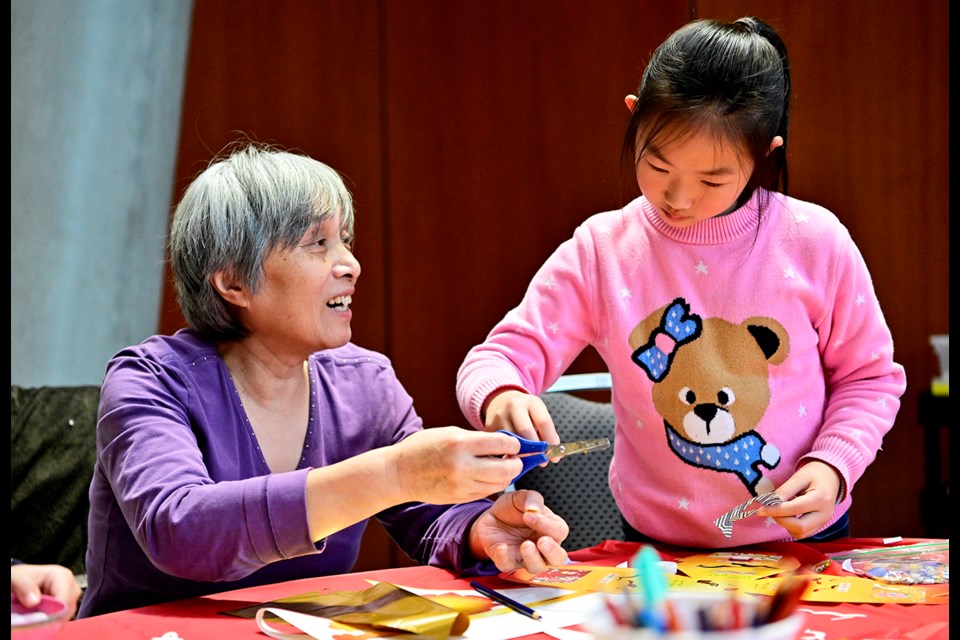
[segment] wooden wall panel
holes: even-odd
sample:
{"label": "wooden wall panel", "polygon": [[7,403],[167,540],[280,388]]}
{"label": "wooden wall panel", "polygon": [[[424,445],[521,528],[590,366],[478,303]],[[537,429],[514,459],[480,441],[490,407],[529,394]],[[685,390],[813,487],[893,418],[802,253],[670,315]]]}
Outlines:
{"label": "wooden wall panel", "polygon": [[[355,299],[354,339],[370,348],[384,350],[386,337],[383,219],[380,84],[380,25],[376,3],[335,0],[281,0],[266,2],[250,0],[205,0],[195,3],[189,53],[174,196],[176,202],[188,184],[226,144],[242,136],[304,152],[340,171],[355,197],[358,239],[357,254],[362,266],[361,288]],[[167,286],[160,331],[170,332],[184,325],[171,286]]]}
{"label": "wooden wall panel", "polygon": [[896,425],[884,440],[883,449],[853,491],[852,534],[875,536],[919,536],[925,533],[920,518],[918,495],[923,485],[923,432],[917,418],[917,394],[928,389],[939,367],[927,336],[949,331],[948,38],[948,9],[946,0],[906,3],[888,0],[866,3],[839,3],[828,0],[771,3],[760,0],[695,0],[697,17],[731,19],[753,14],[774,24],[785,38],[792,63],[793,101],[790,152],[790,194],[829,207],[846,224],[869,265],[879,299],[894,337],[896,360],[905,366],[908,384]]}
{"label": "wooden wall panel", "polygon": [[[363,268],[355,301],[354,340],[390,356],[427,425],[465,424],[454,397],[455,374],[465,354],[520,299],[537,266],[590,214],[619,205],[635,193],[635,185],[621,179],[619,157],[627,113],[622,97],[635,89],[650,51],[691,16],[733,18],[753,13],[778,25],[788,43],[795,71],[791,159],[791,194],[829,206],[847,224],[869,263],[910,383],[898,421],[878,459],[855,490],[855,535],[922,535],[917,499],[922,481],[922,434],[916,419],[916,397],[937,371],[927,335],[948,332],[947,219],[947,8],[945,0],[903,5],[887,0],[863,8],[821,0],[775,3],[754,0],[675,0],[653,3],[618,0],[597,5],[576,0],[454,2],[433,0],[231,2],[207,0],[195,4],[175,195],[237,131],[304,151],[342,171],[355,194],[358,211],[358,256]],[[360,569],[407,563],[376,525],[369,532]],[[183,325],[168,287],[160,330],[169,332]],[[600,367],[600,360],[588,352],[570,370],[587,371]]]}
{"label": "wooden wall panel", "polygon": [[[386,3],[387,80],[386,99],[390,241],[393,248],[387,269],[392,293],[391,351],[401,377],[412,393],[427,424],[465,424],[453,394],[457,370],[470,347],[482,341],[494,324],[519,302],[533,274],[552,251],[588,216],[626,202],[618,177],[621,147],[628,116],[623,97],[636,90],[646,57],[667,34],[687,20],[686,3],[611,2],[598,6],[576,0],[519,2],[490,1],[466,3],[432,0],[413,3]],[[603,366],[592,349],[574,369]]]}

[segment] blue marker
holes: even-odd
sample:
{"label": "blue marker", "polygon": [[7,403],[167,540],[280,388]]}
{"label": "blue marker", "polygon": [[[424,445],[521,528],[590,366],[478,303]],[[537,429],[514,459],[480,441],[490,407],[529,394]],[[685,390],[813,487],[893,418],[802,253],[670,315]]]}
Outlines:
{"label": "blue marker", "polygon": [[659,566],[660,558],[655,548],[649,545],[643,545],[634,558],[632,564],[636,567],[643,592],[643,609],[638,615],[638,624],[662,632],[666,631],[666,624],[664,612],[664,603],[667,593],[667,580]]}

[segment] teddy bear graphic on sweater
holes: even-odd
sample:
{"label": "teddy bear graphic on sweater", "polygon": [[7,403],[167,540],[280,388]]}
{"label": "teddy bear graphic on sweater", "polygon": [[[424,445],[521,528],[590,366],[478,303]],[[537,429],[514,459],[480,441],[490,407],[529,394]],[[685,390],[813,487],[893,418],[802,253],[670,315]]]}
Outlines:
{"label": "teddy bear graphic on sweater", "polygon": [[654,406],[664,421],[669,446],[676,455],[692,466],[735,474],[754,496],[773,491],[773,482],[762,475],[760,466],[774,469],[780,462],[780,451],[755,431],[769,404],[768,366],[781,364],[789,353],[789,340],[785,327],[770,317],[752,317],[737,324],[718,318],[703,318],[693,313],[684,298],[676,298],[673,302],[657,310],[635,327],[629,338],[633,360],[655,384],[652,391]]}

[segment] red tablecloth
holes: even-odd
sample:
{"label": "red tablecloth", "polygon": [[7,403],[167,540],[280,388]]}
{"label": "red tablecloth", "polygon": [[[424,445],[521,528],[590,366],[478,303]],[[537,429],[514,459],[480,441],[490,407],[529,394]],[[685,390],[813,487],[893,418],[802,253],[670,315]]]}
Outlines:
{"label": "red tablecloth", "polygon": [[[101,640],[111,638],[130,640],[154,640],[171,631],[184,640],[263,640],[266,636],[260,632],[255,621],[225,615],[221,612],[313,591],[361,590],[369,587],[368,579],[415,587],[439,589],[469,589],[468,580],[457,577],[450,572],[432,567],[410,567],[394,569],[319,577],[251,588],[76,620],[67,624],[56,640]],[[799,609],[806,616],[799,640],[843,640],[905,638],[913,640],[939,640],[948,638],[949,615],[948,604],[893,604],[811,603],[801,602]],[[784,543],[750,548],[795,556],[803,565],[812,565],[825,559],[827,553],[883,545],[880,539],[861,538],[818,544]],[[595,547],[571,553],[571,559],[586,564],[615,565],[632,557],[638,548],[638,544],[609,541]],[[673,559],[705,551],[657,546],[665,559]],[[494,580],[487,583],[496,588],[517,587],[516,583]],[[843,571],[833,562],[825,572],[843,575]],[[544,634],[528,637],[547,639]],[[920,540],[903,540],[908,543]]]}

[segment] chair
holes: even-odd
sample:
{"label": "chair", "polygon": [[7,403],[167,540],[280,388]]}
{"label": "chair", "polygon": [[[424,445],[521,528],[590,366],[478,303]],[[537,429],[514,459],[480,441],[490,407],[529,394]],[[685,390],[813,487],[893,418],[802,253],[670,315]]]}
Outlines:
{"label": "chair", "polygon": [[[514,488],[536,490],[544,496],[547,506],[565,519],[571,529],[563,546],[569,551],[595,546],[605,540],[624,540],[619,510],[610,491],[608,474],[613,452],[612,448],[576,456],[545,467],[532,470],[516,481]],[[613,442],[615,419],[612,405],[608,402],[600,402],[575,396],[569,392],[610,389],[610,376],[605,374],[582,374],[563,376],[541,396],[553,419],[561,440],[593,439],[607,437]]]}
{"label": "chair", "polygon": [[88,492],[96,457],[96,424],[100,387],[96,385],[25,388],[11,385],[11,523],[9,527],[11,556],[26,562],[41,564],[57,563],[68,567],[78,576],[81,586],[85,585],[85,556],[87,541]]}

